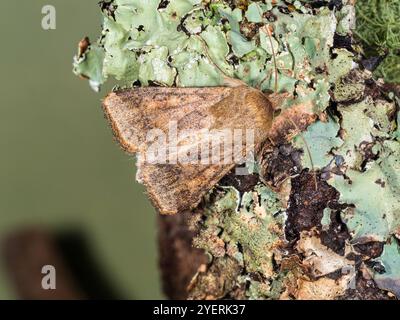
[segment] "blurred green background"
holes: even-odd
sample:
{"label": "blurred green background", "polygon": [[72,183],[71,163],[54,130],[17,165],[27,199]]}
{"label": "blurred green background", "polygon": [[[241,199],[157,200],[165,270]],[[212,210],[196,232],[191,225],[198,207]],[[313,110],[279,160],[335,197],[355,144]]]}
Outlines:
{"label": "blurred green background", "polygon": [[[76,78],[72,73],[72,59],[80,39],[87,35],[94,41],[100,33],[101,13],[96,0],[15,0],[2,2],[0,13],[1,54],[0,117],[0,238],[20,228],[30,225],[46,226],[51,230],[77,229],[83,232],[98,263],[109,280],[124,298],[133,299],[162,298],[157,261],[156,230],[156,214],[144,194],[143,188],[134,181],[135,171],[134,159],[123,152],[115,142],[101,110],[100,101],[111,87],[104,87],[100,93],[93,92],[86,81]],[[57,30],[43,30],[41,26],[42,15],[41,8],[48,4],[56,6]],[[0,264],[0,299],[11,299],[16,297],[2,264]]]}

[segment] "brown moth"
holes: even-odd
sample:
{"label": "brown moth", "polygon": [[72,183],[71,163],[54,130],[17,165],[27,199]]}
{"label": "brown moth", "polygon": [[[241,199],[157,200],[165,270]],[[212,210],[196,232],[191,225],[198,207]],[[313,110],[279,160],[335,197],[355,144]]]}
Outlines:
{"label": "brown moth", "polygon": [[[260,91],[242,84],[231,87],[177,88],[157,87],[148,87],[134,88],[113,92],[104,99],[103,108],[116,137],[124,149],[129,153],[138,153],[138,167],[137,180],[144,184],[153,203],[162,214],[171,214],[196,208],[205,194],[224,176],[238,164],[232,161],[226,161],[225,154],[245,159],[251,149],[257,151],[268,137],[273,118],[273,105],[266,95]],[[238,147],[228,142],[223,155],[216,153],[220,161],[204,163],[200,159],[199,145],[211,146],[210,140],[221,141],[220,132],[239,132],[243,141],[249,128],[254,136],[252,142]],[[191,131],[191,136],[179,136],[173,144],[170,139],[161,139],[160,146],[164,146],[160,152],[167,160],[184,158],[188,154],[194,155],[189,162],[171,161],[156,164],[145,157],[152,149],[153,138],[149,143],[149,133],[155,130],[168,131],[171,121],[175,122],[175,126],[178,131]],[[208,157],[215,149],[214,145],[207,154]]]}

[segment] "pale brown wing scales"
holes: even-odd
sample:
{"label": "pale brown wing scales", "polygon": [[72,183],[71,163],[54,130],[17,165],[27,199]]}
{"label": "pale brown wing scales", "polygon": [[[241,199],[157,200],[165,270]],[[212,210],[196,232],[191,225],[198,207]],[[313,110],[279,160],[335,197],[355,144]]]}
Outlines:
{"label": "pale brown wing scales", "polygon": [[201,201],[203,196],[207,192],[233,168],[235,164],[225,165],[209,165],[171,164],[152,164],[144,163],[138,166],[137,180],[145,185],[148,194],[154,204],[161,214],[172,214],[196,208]]}
{"label": "pale brown wing scales", "polygon": [[[211,106],[228,96],[233,89],[224,87],[212,88],[176,88],[154,87],[147,87],[124,90],[115,92],[108,95],[104,101],[103,108],[117,138],[126,151],[133,153],[138,152],[145,142],[147,131],[153,128],[165,129],[171,119],[178,121],[178,127],[182,128],[185,124],[196,125],[198,119],[202,117],[207,118],[206,110]],[[186,115],[190,117],[185,121]]]}
{"label": "pale brown wing scales", "polygon": [[[171,88],[153,87],[132,89],[111,93],[105,100],[103,106],[115,134],[121,144],[127,151],[132,153],[139,152],[137,180],[144,184],[151,199],[160,212],[164,214],[173,214],[181,211],[195,208],[199,203],[204,195],[208,191],[225,175],[236,165],[231,162],[226,164],[222,161],[217,164],[162,163],[149,163],[146,158],[147,151],[150,146],[146,138],[149,130],[156,128],[163,130],[168,130],[170,121],[175,121],[179,130],[190,130],[194,135],[194,140],[178,137],[177,145],[182,148],[177,148],[177,157],[191,150],[197,152],[197,145],[203,143],[209,144],[209,136],[203,135],[203,130],[234,129],[253,129],[255,133],[254,146],[261,144],[266,138],[272,122],[272,109],[271,104],[261,92],[247,87],[242,86],[234,88],[223,87],[203,88]],[[244,150],[239,150],[224,146],[233,153],[247,156]],[[167,157],[175,154],[168,148]]]}

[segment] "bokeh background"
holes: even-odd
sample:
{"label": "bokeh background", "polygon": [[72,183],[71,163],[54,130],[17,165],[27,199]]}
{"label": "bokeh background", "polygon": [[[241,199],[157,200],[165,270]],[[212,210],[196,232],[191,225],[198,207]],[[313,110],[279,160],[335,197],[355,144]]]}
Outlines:
{"label": "bokeh background", "polygon": [[[101,13],[96,0],[14,0],[1,2],[0,19],[0,151],[0,240],[9,234],[31,226],[37,226],[56,233],[72,230],[84,236],[96,263],[107,279],[124,299],[152,299],[162,298],[157,261],[156,226],[156,214],[145,196],[143,187],[135,182],[135,166],[133,157],[125,154],[114,141],[101,109],[101,100],[111,88],[111,83],[99,93],[93,92],[86,81],[76,78],[72,73],[72,59],[80,39],[87,35],[94,41],[100,33]],[[0,299],[12,299],[16,297],[10,278],[4,267],[4,261],[0,261]],[[42,15],[41,8],[48,3],[56,7],[57,30],[43,30],[41,26]]]}

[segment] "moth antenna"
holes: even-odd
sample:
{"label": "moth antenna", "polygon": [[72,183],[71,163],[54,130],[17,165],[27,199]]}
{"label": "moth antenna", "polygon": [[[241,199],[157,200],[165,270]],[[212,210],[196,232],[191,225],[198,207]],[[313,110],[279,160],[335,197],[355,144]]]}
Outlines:
{"label": "moth antenna", "polygon": [[[274,92],[277,93],[278,91],[278,70],[276,60],[276,56],[275,51],[273,46],[272,37],[272,33],[270,29],[270,24],[268,24],[266,25],[260,29],[263,32],[268,36],[271,47],[273,61],[274,67],[274,73],[275,77],[274,82]],[[260,83],[260,85],[265,81],[268,76],[266,76]]]}
{"label": "moth antenna", "polygon": [[316,172],[314,165],[313,159],[311,153],[309,146],[302,133],[298,127],[292,119],[288,118],[291,123],[295,126],[296,130],[298,130],[299,134],[298,134],[306,147],[306,150],[311,164],[311,168],[313,172],[313,177],[314,181],[315,191],[319,190],[318,189],[317,177]]}
{"label": "moth antenna", "polygon": [[205,54],[207,58],[210,62],[213,65],[222,73],[224,80],[224,84],[230,87],[247,86],[248,86],[246,83],[239,79],[233,78],[226,74],[227,73],[223,70],[214,62],[209,53],[207,44],[200,36],[198,37],[202,43],[204,48]]}

